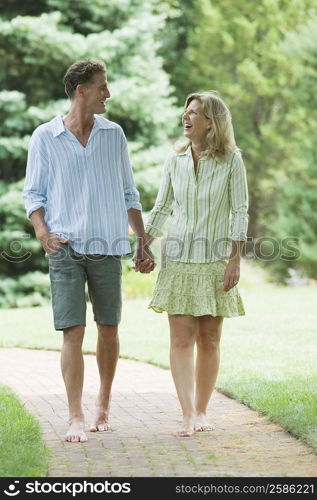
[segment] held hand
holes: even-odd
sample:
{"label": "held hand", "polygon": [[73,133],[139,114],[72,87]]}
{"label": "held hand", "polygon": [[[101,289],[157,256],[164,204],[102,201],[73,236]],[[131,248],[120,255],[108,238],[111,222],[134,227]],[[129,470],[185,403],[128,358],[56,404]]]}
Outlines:
{"label": "held hand", "polygon": [[229,291],[231,289],[235,286],[236,286],[239,281],[240,275],[240,262],[238,261],[233,260],[229,260],[225,272],[223,284],[223,288],[225,292]]}
{"label": "held hand", "polygon": [[151,250],[145,245],[139,244],[136,250],[132,259],[135,265],[134,265],[133,269],[137,272],[145,273],[149,273],[154,270],[156,265],[154,256]]}
{"label": "held hand", "polygon": [[37,235],[38,240],[40,241],[45,252],[50,255],[58,251],[62,243],[67,243],[69,239],[62,238],[55,234],[47,232],[44,233],[39,235]]}

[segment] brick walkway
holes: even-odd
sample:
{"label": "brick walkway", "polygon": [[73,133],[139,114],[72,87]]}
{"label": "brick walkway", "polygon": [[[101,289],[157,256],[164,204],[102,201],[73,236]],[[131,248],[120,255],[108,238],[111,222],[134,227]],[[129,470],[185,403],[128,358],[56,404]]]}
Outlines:
{"label": "brick walkway", "polygon": [[[212,433],[196,433],[192,438],[177,438],[172,434],[177,428],[176,420],[180,420],[180,412],[170,372],[147,364],[120,359],[113,389],[111,416],[112,431],[104,433],[88,433],[89,440],[86,444],[66,443],[62,439],[67,427],[68,414],[64,387],[59,366],[59,353],[54,352],[19,349],[0,349],[0,381],[10,386],[21,398],[28,409],[40,420],[44,439],[52,452],[49,476],[87,477],[91,476],[116,477],[158,476],[209,477],[231,476],[235,477],[262,476],[275,477],[317,477],[317,457],[309,447],[295,439],[264,417],[231,399],[215,392],[211,401],[209,413],[216,428]],[[93,416],[94,401],[98,388],[98,375],[94,356],[85,355],[85,366],[84,405],[88,425]]]}

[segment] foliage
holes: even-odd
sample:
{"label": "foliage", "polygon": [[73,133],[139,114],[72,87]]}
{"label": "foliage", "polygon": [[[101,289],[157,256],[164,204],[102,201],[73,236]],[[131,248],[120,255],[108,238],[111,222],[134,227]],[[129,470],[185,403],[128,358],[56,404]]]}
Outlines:
{"label": "foliage", "polygon": [[272,261],[271,268],[277,280],[285,280],[290,267],[299,268],[306,275],[316,278],[317,259],[313,242],[316,237],[316,225],[312,214],[315,198],[312,192],[316,175],[315,139],[316,119],[316,20],[317,0],[261,0],[255,3],[250,0],[225,0],[219,3],[209,0],[189,1],[186,9],[182,9],[182,2],[175,0],[167,0],[168,26],[163,46],[165,66],[170,73],[179,103],[183,104],[186,95],[193,91],[217,89],[231,108],[237,142],[242,151],[247,169],[250,198],[250,211],[249,236],[253,238],[253,245],[260,238],[276,238],[275,254],[283,244],[283,237],[299,237],[300,257],[290,260],[279,257]]}
{"label": "foliage", "polygon": [[22,275],[20,278],[15,279],[0,275],[1,280],[0,283],[0,307],[9,308],[38,306],[45,305],[50,297],[50,284],[48,275],[39,271],[33,271]]}
{"label": "foliage", "polygon": [[[47,264],[39,244],[35,239],[31,224],[26,218],[21,196],[28,144],[30,135],[37,126],[59,114],[65,115],[70,107],[65,95],[62,81],[66,68],[76,60],[91,57],[105,61],[108,68],[108,78],[111,94],[108,118],[119,123],[126,133],[131,151],[132,165],[136,162],[136,169],[144,169],[162,164],[164,147],[174,133],[178,113],[168,75],[163,68],[163,59],[158,54],[161,43],[159,39],[165,24],[165,17],[155,9],[152,0],[145,3],[138,0],[95,0],[91,2],[63,0],[42,0],[38,2],[24,2],[22,6],[16,1],[2,3],[0,22],[0,139],[0,177],[3,181],[0,187],[0,243],[1,247],[0,274],[17,278],[16,287],[5,281],[10,290],[18,294],[15,303],[11,291],[3,304],[21,304],[20,293],[26,292],[19,277],[34,270],[47,271]],[[154,201],[155,195],[154,188],[147,183],[148,189],[140,186],[145,207],[149,207]],[[30,302],[41,303],[35,287],[29,298]]]}
{"label": "foliage", "polygon": [[63,16],[58,12],[44,13],[37,17],[19,16],[9,21],[0,21],[0,67],[3,71],[2,85],[7,89],[18,91],[23,94],[28,105],[45,104],[49,101],[63,98],[64,94],[62,79],[66,69],[74,60],[89,57],[105,60],[109,69],[109,80],[112,93],[111,108],[109,117],[122,124],[130,140],[141,140],[145,145],[161,143],[173,129],[175,121],[175,112],[173,108],[173,100],[169,95],[171,90],[167,74],[162,69],[162,60],[157,54],[159,44],[155,37],[162,28],[163,22],[161,17],[152,13],[150,2],[146,9],[139,5],[125,24],[117,26],[113,31],[106,29],[98,33],[90,33],[85,36],[80,33],[73,32],[67,24],[63,24]]}
{"label": "foliage", "polygon": [[42,440],[40,426],[33,416],[29,414],[22,403],[10,389],[2,385],[0,388],[0,431],[1,453],[0,477],[41,477],[46,476],[48,467],[48,451],[44,446]]}
{"label": "foliage", "polygon": [[141,196],[143,209],[148,210],[152,208],[154,202],[159,188],[161,177],[162,172],[162,168],[156,166],[145,169],[147,170],[142,170],[135,175],[135,181]]}
{"label": "foliage", "polygon": [[[277,205],[277,217],[272,224],[273,232],[279,240],[284,237],[291,236],[298,240],[298,257],[290,266],[303,275],[313,279],[317,279],[317,246],[316,242],[317,228],[316,208],[317,204],[317,156],[315,140],[317,113],[317,100],[315,91],[317,83],[317,16],[287,36],[283,45],[286,55],[292,59],[297,71],[296,79],[292,93],[293,109],[291,113],[294,126],[294,153],[296,158],[297,166],[293,171],[288,171],[286,181],[278,187],[280,194]],[[288,277],[289,262],[280,260],[272,263],[273,270],[284,280]]]}
{"label": "foliage", "polygon": [[[70,104],[65,97],[62,80],[66,68],[76,59],[87,57],[99,58],[107,63],[111,95],[107,117],[121,124],[127,136],[136,181],[144,211],[150,210],[155,200],[164,161],[180,128],[181,108],[188,93],[197,90],[217,89],[232,110],[237,142],[242,150],[247,169],[250,195],[250,215],[249,234],[253,239],[252,245],[259,238],[276,238],[276,253],[286,237],[298,238],[299,257],[292,260],[277,258],[268,262],[277,280],[286,280],[290,266],[315,279],[317,269],[315,203],[316,155],[314,142],[316,118],[316,22],[317,0],[260,0],[255,4],[250,0],[224,0],[220,3],[210,0],[187,0],[186,6],[179,0],[91,0],[45,0],[20,2],[0,0],[0,179],[0,243],[2,251],[0,258],[0,275],[20,276],[33,270],[47,272],[47,263],[26,218],[20,196],[25,169],[28,140],[34,128],[58,114],[66,114]],[[20,258],[24,250],[32,253],[32,258],[22,261],[6,259],[3,252]],[[16,240],[24,242],[19,251]]]}
{"label": "foliage", "polygon": [[[0,225],[3,231],[0,231],[0,245],[1,249],[0,262],[0,275],[7,275],[9,280],[14,281],[15,276],[22,276],[26,273],[34,270],[47,271],[48,268],[44,253],[39,243],[34,237],[32,225],[25,215],[25,211],[23,201],[21,194],[23,184],[23,180],[11,184],[1,193],[0,189]],[[14,290],[18,291],[19,286],[17,281],[17,288],[13,287]],[[5,294],[5,288],[2,288],[2,294]],[[12,303],[12,299],[8,298],[9,302]]]}
{"label": "foliage", "polygon": [[163,167],[167,154],[173,149],[173,145],[168,140],[160,146],[155,146],[144,149],[137,143],[130,144],[131,157],[133,158],[133,168],[135,173],[134,177],[137,189],[139,190],[143,211],[149,211],[153,207],[159,187],[163,171]]}
{"label": "foliage", "polygon": [[181,73],[171,72],[173,83],[178,92],[178,96],[182,103],[187,93],[199,90],[217,89],[229,105],[232,110],[237,142],[242,149],[247,169],[250,192],[250,217],[249,234],[253,237],[263,235],[269,231],[268,219],[274,218],[276,211],[276,186],[285,179],[288,171],[295,168],[297,163],[292,140],[295,135],[294,104],[292,97],[298,70],[294,64],[290,64],[290,57],[281,46],[286,36],[307,20],[311,11],[317,6],[316,1],[285,0],[261,0],[255,4],[250,0],[225,0],[219,3],[208,0],[190,3],[186,14],[181,8],[181,3],[177,4],[179,12],[171,21],[171,30],[179,20],[178,35],[179,45],[174,44],[175,53],[167,54],[168,65],[178,56],[181,56]]}
{"label": "foliage", "polygon": [[[154,12],[151,0],[145,3],[134,0],[109,1],[97,0],[91,3],[47,0],[46,11],[37,16],[26,15],[0,19],[0,52],[1,86],[6,89],[0,95],[2,105],[0,134],[5,140],[0,158],[2,172],[10,160],[11,177],[6,180],[22,178],[21,164],[25,159],[26,147],[25,140],[19,149],[16,142],[10,150],[9,143],[14,138],[27,137],[37,125],[52,118],[57,112],[65,113],[68,107],[62,83],[62,79],[66,69],[74,60],[90,57],[103,59],[108,67],[108,78],[112,95],[109,106],[109,118],[121,123],[130,142],[137,142],[143,149],[163,144],[174,131],[177,118],[168,75],[162,68],[163,60],[157,54],[160,46],[159,35],[164,27],[164,16]],[[18,148],[19,168],[15,169],[12,155]],[[87,32],[87,26],[95,30]],[[30,3],[30,11],[35,10]],[[24,14],[28,13],[25,5]]]}

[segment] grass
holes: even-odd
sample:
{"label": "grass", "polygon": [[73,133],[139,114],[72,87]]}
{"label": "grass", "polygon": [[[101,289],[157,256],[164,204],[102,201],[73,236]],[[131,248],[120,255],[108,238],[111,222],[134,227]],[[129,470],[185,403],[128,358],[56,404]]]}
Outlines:
{"label": "grass", "polygon": [[28,413],[23,405],[10,389],[2,385],[0,388],[0,446],[1,450],[0,477],[42,477],[47,475],[48,452],[42,443],[40,427],[35,418]]}
{"label": "grass", "polygon": [[[266,283],[259,270],[248,264],[246,270],[242,275],[240,291],[243,297],[247,313],[244,317],[225,319],[221,349],[221,365],[217,385],[218,389],[264,414],[268,415],[271,420],[281,424],[289,432],[305,441],[317,451],[317,381],[316,364],[317,352],[315,311],[317,300],[317,287],[277,287]],[[167,314],[159,314],[147,309],[148,299],[124,300],[123,317],[120,329],[121,356],[151,363],[169,369],[169,340]],[[62,335],[53,330],[51,307],[45,307],[9,310],[0,310],[0,319],[2,327],[2,336],[0,345],[10,347],[22,347],[60,350]],[[96,334],[90,306],[87,317],[87,329],[84,342],[84,350],[91,353],[95,352]],[[151,278],[147,276],[133,275],[130,281],[145,279],[144,283],[145,288],[150,287]]]}

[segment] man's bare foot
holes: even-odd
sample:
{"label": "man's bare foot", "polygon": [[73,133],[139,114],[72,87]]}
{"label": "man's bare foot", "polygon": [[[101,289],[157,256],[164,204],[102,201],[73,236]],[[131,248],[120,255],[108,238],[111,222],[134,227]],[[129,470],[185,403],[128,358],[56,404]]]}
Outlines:
{"label": "man's bare foot", "polygon": [[179,437],[189,437],[193,435],[194,431],[194,419],[190,417],[184,417],[183,420],[183,424],[181,430],[176,433],[176,436]]}
{"label": "man's bare foot", "polygon": [[107,431],[111,430],[110,426],[108,422],[109,408],[105,409],[104,408],[103,406],[97,404],[96,407],[96,413],[94,421],[91,425],[90,428],[90,432],[98,432]]}
{"label": "man's bare foot", "polygon": [[70,420],[70,426],[65,436],[65,441],[70,442],[84,442],[88,441],[87,437],[84,431],[84,423],[83,419],[74,418]]}
{"label": "man's bare foot", "polygon": [[211,431],[215,428],[207,421],[206,415],[201,413],[202,414],[197,414],[194,428],[196,432],[200,432]]}

